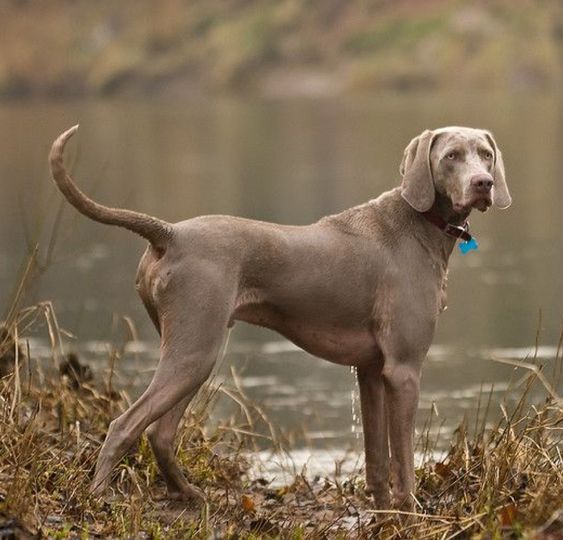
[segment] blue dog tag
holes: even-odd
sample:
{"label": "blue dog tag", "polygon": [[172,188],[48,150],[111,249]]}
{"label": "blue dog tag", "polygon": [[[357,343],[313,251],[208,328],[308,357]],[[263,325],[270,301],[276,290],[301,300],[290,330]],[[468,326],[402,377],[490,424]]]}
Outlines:
{"label": "blue dog tag", "polygon": [[464,255],[468,253],[469,251],[474,250],[478,250],[478,245],[475,239],[476,238],[471,238],[471,240],[459,243],[459,248],[462,254]]}

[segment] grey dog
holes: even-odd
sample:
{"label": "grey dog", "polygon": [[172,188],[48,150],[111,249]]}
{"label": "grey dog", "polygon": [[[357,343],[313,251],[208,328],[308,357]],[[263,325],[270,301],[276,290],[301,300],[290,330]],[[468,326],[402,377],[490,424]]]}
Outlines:
{"label": "grey dog", "polygon": [[161,337],[161,359],[149,387],[128,410],[112,422],[99,455],[91,491],[99,495],[108,485],[112,470],[145,429],[171,498],[203,499],[203,492],[186,480],[175,459],[174,440],[179,423],[188,404],[212,370],[227,329],[238,320],[273,329],[313,355],[335,363],[357,368],[365,445],[366,487],[378,508],[412,509],[415,484],[413,438],[422,364],[430,346],[438,315],[446,306],[445,288],[448,260],[458,239],[468,240],[467,217],[474,208],[484,212],[493,204],[503,209],[511,205],[501,153],[490,131],[455,126],[425,131],[407,144],[401,165],[402,184],[364,204],[324,218],[308,226],[286,226],[228,216],[203,216],[172,224],[138,212],[102,206],[81,193],[65,169],[63,159],[64,146],[77,129],[77,125],[59,136],[51,148],[50,163],[53,179],[69,202],[80,212],[98,222],[125,227],[150,241],[139,265],[135,286]]}

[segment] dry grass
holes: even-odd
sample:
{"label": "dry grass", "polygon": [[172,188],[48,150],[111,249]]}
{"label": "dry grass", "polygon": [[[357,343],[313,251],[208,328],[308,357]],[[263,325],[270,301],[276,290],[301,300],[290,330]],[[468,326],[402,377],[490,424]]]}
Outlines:
{"label": "dry grass", "polygon": [[[97,452],[111,419],[128,406],[127,394],[113,392],[107,380],[99,387],[83,386],[78,392],[31,369],[26,356],[14,351],[19,369],[0,383],[0,536],[13,532],[16,538],[48,537],[57,538],[210,538],[414,538],[421,539],[550,537],[536,531],[563,507],[563,462],[561,453],[563,405],[551,386],[545,389],[545,400],[531,402],[529,390],[543,372],[532,360],[521,383],[521,399],[509,409],[502,405],[503,418],[493,429],[485,425],[492,403],[480,404],[481,418],[469,435],[467,426],[461,425],[444,461],[434,464],[429,439],[420,442],[428,457],[418,470],[417,509],[411,514],[375,511],[364,493],[361,471],[343,482],[297,475],[289,485],[273,489],[266,480],[248,480],[249,458],[252,454],[256,421],[265,421],[262,413],[247,402],[234,381],[232,388],[208,386],[187,416],[179,437],[178,457],[192,480],[205,489],[209,503],[200,509],[169,503],[145,439],[120,463],[113,485],[113,494],[103,501],[89,498],[87,490]],[[34,327],[43,326],[50,337],[55,365],[61,356],[61,332],[50,304],[42,304],[10,314],[10,329],[15,336],[23,337]],[[220,394],[240,404],[240,417],[208,434],[204,427],[207,413]],[[124,349],[124,343],[114,346],[107,362],[116,366]],[[563,522],[550,524],[562,534]],[[15,347],[4,342],[0,348]]]}

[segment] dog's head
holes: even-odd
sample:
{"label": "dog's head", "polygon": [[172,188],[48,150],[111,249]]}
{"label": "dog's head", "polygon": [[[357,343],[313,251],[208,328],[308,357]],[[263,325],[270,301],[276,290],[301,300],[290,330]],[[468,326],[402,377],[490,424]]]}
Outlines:
{"label": "dog's head", "polygon": [[434,130],[427,130],[412,140],[405,149],[400,171],[403,178],[401,188],[402,197],[417,211],[424,212],[430,209],[434,203],[437,193],[446,196],[451,202],[453,211],[466,216],[474,207],[483,212],[493,204],[503,209],[510,206],[511,198],[506,184],[504,164],[501,153],[491,133],[485,130],[462,127],[446,127]]}

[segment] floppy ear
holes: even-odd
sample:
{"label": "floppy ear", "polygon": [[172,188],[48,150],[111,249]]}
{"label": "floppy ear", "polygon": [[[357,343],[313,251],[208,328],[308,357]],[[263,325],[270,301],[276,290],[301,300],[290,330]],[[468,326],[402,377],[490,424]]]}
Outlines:
{"label": "floppy ear", "polygon": [[406,148],[403,157],[400,168],[400,172],[403,177],[401,188],[401,195],[409,204],[412,207],[419,212],[426,212],[432,207],[435,197],[435,191],[430,162],[430,151],[435,135],[432,131],[426,130],[420,135],[412,140]]}
{"label": "floppy ear", "polygon": [[485,134],[489,142],[492,146],[494,150],[494,156],[493,175],[494,179],[493,196],[493,201],[495,205],[501,209],[506,209],[511,205],[512,199],[509,193],[505,177],[505,169],[501,151],[499,149],[493,136],[490,132],[485,131]]}

